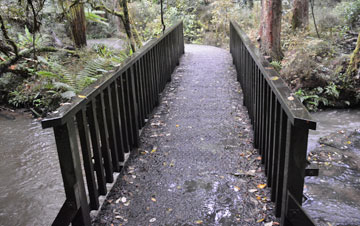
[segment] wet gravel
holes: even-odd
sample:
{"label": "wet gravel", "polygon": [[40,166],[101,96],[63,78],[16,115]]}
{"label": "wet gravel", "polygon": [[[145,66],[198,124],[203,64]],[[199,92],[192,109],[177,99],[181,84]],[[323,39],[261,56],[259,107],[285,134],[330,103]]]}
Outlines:
{"label": "wet gravel", "polygon": [[186,45],[185,53],[174,73],[172,81],[162,95],[160,106],[155,110],[141,134],[140,148],[133,153],[103,205],[100,212],[93,220],[93,225],[236,225],[273,225],[269,222],[274,221],[273,205],[269,200],[269,188],[257,185],[266,183],[259,156],[252,146],[252,130],[246,109],[242,104],[242,92],[235,78],[236,74],[229,51],[220,48],[196,45]]}

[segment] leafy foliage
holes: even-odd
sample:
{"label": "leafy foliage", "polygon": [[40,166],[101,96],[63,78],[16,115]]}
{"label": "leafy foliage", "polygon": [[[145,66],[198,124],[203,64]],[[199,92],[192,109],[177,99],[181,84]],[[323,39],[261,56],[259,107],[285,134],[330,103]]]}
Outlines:
{"label": "leafy foliage", "polygon": [[338,6],[342,8],[342,14],[344,18],[347,25],[350,26],[354,26],[355,22],[357,22],[359,21],[360,9],[360,0],[353,0],[355,1],[351,1],[345,2],[341,5]]}

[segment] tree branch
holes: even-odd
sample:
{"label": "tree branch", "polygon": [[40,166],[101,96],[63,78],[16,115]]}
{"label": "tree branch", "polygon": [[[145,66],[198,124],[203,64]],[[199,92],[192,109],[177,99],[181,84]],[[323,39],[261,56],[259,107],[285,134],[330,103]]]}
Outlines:
{"label": "tree branch", "polygon": [[[18,53],[18,54],[14,56],[9,58],[7,61],[1,62],[0,63],[0,74],[4,73],[5,72],[11,71],[12,70],[8,68],[12,65],[13,65],[22,58],[29,57],[30,57],[34,50],[33,49],[28,49]],[[55,52],[60,50],[52,47],[44,47],[42,48],[37,49],[38,52]]]}
{"label": "tree branch", "polygon": [[13,40],[9,38],[6,27],[5,26],[4,21],[1,15],[0,16],[0,21],[2,33],[5,39],[13,48],[13,50],[16,56],[18,56],[18,48],[17,46]]}
{"label": "tree branch", "polygon": [[94,3],[90,3],[91,7],[95,10],[102,10],[106,11],[106,12],[119,17],[123,20],[124,14],[121,12],[113,10],[109,8],[104,5],[95,5]]}

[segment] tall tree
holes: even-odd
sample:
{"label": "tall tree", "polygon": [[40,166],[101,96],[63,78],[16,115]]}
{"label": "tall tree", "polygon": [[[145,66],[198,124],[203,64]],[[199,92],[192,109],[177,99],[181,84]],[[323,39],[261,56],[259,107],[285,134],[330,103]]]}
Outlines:
{"label": "tall tree", "polygon": [[78,0],[59,0],[58,2],[70,25],[72,38],[74,43],[75,47],[79,48],[85,46],[86,46],[87,42],[86,41],[86,21],[84,9],[84,3],[83,3]]}
{"label": "tall tree", "polygon": [[300,28],[304,28],[308,26],[309,22],[309,0],[295,0],[293,1],[292,12],[292,19],[291,24],[292,22],[292,28],[295,29]]}
{"label": "tall tree", "polygon": [[260,45],[265,54],[269,56],[273,59],[280,60],[282,56],[280,41],[281,33],[281,22],[282,0],[261,0],[261,14],[260,37]]}
{"label": "tall tree", "polygon": [[87,45],[86,36],[86,21],[84,9],[84,4],[82,3],[75,3],[70,6],[69,11],[69,17],[73,40],[76,47],[79,48]]}
{"label": "tall tree", "polygon": [[134,35],[130,18],[129,14],[128,5],[128,0],[120,0],[120,6],[122,7],[123,11],[123,17],[121,18],[125,29],[125,31],[130,41],[130,44],[133,51],[134,53],[136,50],[136,41],[134,37]]}

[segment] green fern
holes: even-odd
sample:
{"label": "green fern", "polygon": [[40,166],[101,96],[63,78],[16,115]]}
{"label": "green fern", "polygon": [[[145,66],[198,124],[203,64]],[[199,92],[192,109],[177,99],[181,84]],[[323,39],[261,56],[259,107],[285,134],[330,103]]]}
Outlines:
{"label": "green fern", "polygon": [[68,81],[74,84],[75,90],[80,91],[95,81],[105,73],[107,73],[109,68],[110,62],[102,58],[98,58],[88,62],[85,66],[84,69],[79,72],[74,76],[72,78],[73,80]]}

